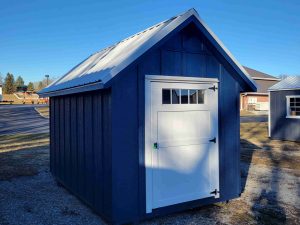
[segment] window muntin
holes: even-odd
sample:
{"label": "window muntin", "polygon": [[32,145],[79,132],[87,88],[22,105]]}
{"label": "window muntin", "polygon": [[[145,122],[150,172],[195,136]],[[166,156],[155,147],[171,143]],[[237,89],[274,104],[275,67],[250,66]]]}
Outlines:
{"label": "window muntin", "polygon": [[205,90],[197,89],[162,89],[162,104],[204,104],[205,94]]}
{"label": "window muntin", "polygon": [[287,96],[287,117],[290,118],[300,118],[300,96]]}

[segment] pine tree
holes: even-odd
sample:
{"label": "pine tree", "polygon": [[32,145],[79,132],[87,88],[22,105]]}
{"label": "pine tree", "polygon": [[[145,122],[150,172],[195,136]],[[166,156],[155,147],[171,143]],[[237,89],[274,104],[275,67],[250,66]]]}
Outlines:
{"label": "pine tree", "polygon": [[27,87],[27,91],[34,91],[34,86],[32,82],[29,82]]}
{"label": "pine tree", "polygon": [[20,90],[21,89],[24,87],[24,81],[22,77],[20,76],[18,76],[15,82],[15,84],[16,90]]}
{"label": "pine tree", "polygon": [[6,75],[3,89],[4,93],[9,94],[11,94],[15,92],[15,83],[13,74],[7,73],[7,77]]}

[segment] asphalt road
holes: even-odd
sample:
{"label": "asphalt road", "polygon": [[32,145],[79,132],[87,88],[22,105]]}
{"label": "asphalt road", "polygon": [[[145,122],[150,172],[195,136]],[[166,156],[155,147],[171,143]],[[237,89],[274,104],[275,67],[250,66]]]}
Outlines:
{"label": "asphalt road", "polygon": [[29,134],[30,133],[44,133],[49,132],[49,120],[41,116],[35,111],[34,107],[39,105],[0,105],[0,135],[8,134],[25,133]]}
{"label": "asphalt road", "polygon": [[240,122],[242,123],[257,122],[268,122],[268,116],[266,115],[261,115],[259,116],[241,116],[240,118]]}

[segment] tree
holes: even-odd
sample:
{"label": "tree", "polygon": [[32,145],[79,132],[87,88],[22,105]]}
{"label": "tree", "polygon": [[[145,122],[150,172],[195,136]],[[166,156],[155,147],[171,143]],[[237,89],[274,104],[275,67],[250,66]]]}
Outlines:
{"label": "tree", "polygon": [[12,94],[15,90],[15,83],[13,74],[7,73],[7,77],[6,75],[3,89],[4,93],[8,94]]}
{"label": "tree", "polygon": [[38,84],[38,85],[37,89],[40,90],[44,88],[45,86],[41,80]]}
{"label": "tree", "polygon": [[29,82],[27,87],[27,91],[34,91],[34,86],[32,82]]}
{"label": "tree", "polygon": [[288,75],[284,74],[280,74],[279,77],[279,79],[283,80],[284,79],[288,77]]}
{"label": "tree", "polygon": [[0,85],[3,84],[3,77],[1,71],[0,74]]}
{"label": "tree", "polygon": [[15,86],[17,90],[19,90],[23,88],[24,86],[24,81],[22,77],[20,76],[18,76],[15,82]]}

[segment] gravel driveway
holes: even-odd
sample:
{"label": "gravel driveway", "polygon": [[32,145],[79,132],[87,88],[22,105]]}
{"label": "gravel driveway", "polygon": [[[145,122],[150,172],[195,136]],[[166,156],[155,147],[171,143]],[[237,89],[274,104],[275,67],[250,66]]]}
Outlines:
{"label": "gravel driveway", "polygon": [[0,105],[0,135],[14,134],[19,133],[44,133],[49,132],[49,120],[41,116],[35,111],[34,107],[41,106],[39,105]]}

